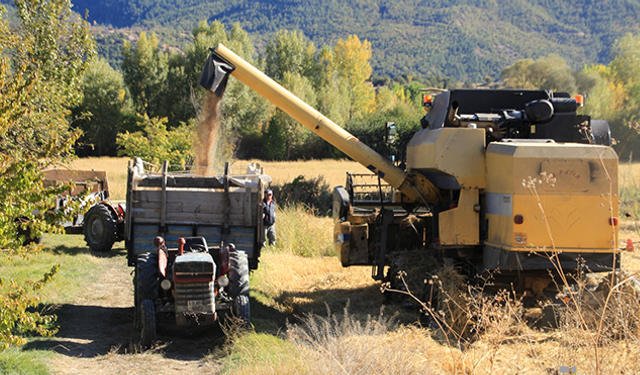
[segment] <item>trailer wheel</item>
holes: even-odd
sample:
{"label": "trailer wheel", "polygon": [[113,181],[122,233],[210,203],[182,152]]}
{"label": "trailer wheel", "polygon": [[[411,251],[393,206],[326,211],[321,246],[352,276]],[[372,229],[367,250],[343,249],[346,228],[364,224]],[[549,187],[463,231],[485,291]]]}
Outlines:
{"label": "trailer wheel", "polygon": [[231,251],[229,255],[229,269],[228,273],[230,282],[229,287],[229,291],[234,300],[233,305],[233,314],[242,321],[243,328],[249,329],[250,327],[249,280],[249,270],[247,256],[245,251]]}
{"label": "trailer wheel", "polygon": [[117,230],[116,221],[113,217],[108,207],[102,204],[99,204],[92,207],[84,216],[84,220],[83,231],[86,243],[91,250],[97,252],[108,252],[112,247],[117,237]]}
{"label": "trailer wheel", "polygon": [[156,340],[156,324],[155,307],[153,301],[149,299],[146,299],[142,301],[140,310],[141,312],[140,318],[141,322],[141,346],[145,348],[149,348]]}

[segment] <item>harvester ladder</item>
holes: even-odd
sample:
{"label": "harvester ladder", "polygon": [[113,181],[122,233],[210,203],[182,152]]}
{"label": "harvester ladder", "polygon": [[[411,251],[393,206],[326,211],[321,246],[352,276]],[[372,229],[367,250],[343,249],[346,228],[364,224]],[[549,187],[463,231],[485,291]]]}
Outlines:
{"label": "harvester ladder", "polygon": [[378,217],[376,221],[376,241],[374,245],[374,259],[372,273],[372,278],[375,280],[382,280],[384,277],[384,270],[386,254],[386,250],[388,230],[388,226],[394,219],[394,210],[383,209]]}

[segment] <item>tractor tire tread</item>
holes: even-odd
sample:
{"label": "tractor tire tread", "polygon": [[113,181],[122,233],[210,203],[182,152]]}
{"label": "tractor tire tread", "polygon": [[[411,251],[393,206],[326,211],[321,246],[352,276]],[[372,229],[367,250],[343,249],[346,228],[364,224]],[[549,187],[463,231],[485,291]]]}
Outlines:
{"label": "tractor tire tread", "polygon": [[228,273],[230,282],[229,289],[232,296],[244,295],[248,297],[250,288],[249,281],[249,267],[246,252],[237,250],[229,253],[229,269]]}
{"label": "tractor tire tread", "polygon": [[138,301],[150,300],[153,301],[158,298],[158,258],[157,254],[149,252],[138,254],[136,265],[136,280],[135,285],[137,293],[137,297]]}
{"label": "tractor tire tread", "polygon": [[141,322],[141,346],[144,348],[150,348],[156,340],[156,325],[155,306],[152,300],[146,299],[141,302],[141,314],[140,318]]}

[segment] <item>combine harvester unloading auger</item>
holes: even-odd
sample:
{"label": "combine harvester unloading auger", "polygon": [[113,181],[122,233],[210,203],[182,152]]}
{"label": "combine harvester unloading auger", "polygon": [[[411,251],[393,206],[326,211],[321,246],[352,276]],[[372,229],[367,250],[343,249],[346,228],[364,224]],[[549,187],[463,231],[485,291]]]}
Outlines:
{"label": "combine harvester unloading auger", "polygon": [[[449,266],[469,277],[494,273],[494,285],[512,290],[534,303],[554,298],[565,281],[572,283],[576,274],[620,270],[620,250],[618,244],[618,157],[612,149],[608,123],[575,113],[583,99],[543,90],[485,90],[457,89],[424,96],[426,116],[420,120],[421,127],[404,145],[398,167],[377,153],[224,46],[219,44],[209,56],[200,80],[200,85],[222,96],[228,77],[232,75],[334,146],[365,166],[394,189],[386,201],[380,200],[376,207],[361,205],[352,178],[345,187],[334,189],[335,243],[343,266],[371,265],[373,279],[390,281],[392,288],[400,288],[399,273],[424,281],[432,276],[432,266],[415,264],[417,258]],[[426,283],[422,290],[411,291],[423,299],[429,293]]]}

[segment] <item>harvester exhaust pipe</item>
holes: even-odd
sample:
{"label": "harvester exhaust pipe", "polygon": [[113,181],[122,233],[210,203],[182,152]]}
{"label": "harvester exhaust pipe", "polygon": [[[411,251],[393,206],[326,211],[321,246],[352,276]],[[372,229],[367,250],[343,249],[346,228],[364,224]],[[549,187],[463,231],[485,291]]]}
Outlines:
{"label": "harvester exhaust pipe", "polygon": [[205,88],[222,97],[229,73],[325,140],[367,168],[401,192],[406,197],[405,201],[412,201],[420,203],[435,203],[441,200],[440,191],[421,174],[417,172],[408,174],[361,142],[355,137],[287,90],[220,43],[212,51],[203,70],[199,83]]}

